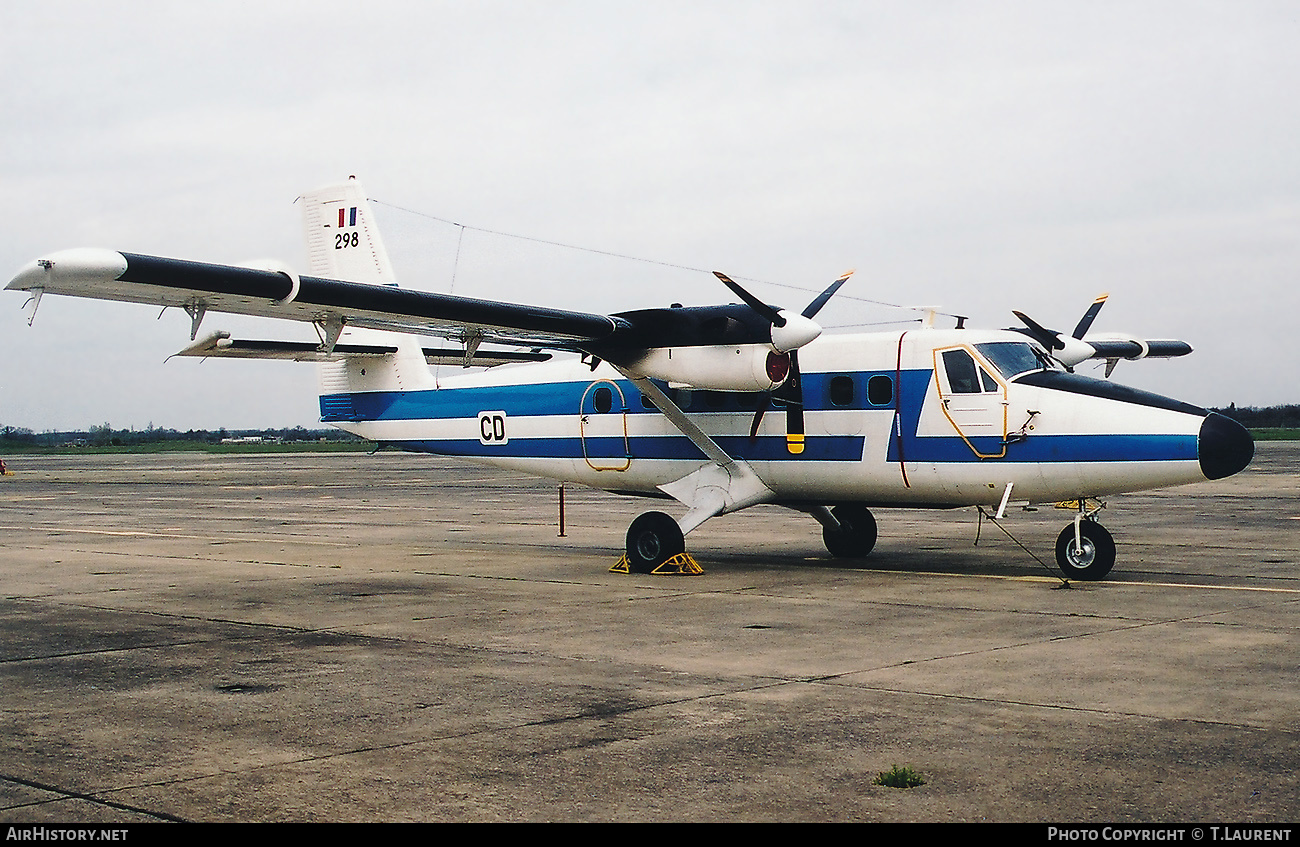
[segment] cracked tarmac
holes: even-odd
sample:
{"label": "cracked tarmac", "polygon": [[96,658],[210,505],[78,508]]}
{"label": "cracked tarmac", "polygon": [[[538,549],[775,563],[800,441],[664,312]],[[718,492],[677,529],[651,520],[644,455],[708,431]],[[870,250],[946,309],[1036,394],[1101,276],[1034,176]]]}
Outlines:
{"label": "cracked tarmac", "polygon": [[[1069,589],[1007,538],[985,526],[975,547],[975,513],[879,510],[880,544],[861,570],[828,559],[811,518],[771,506],[709,521],[687,539],[704,576],[657,577],[608,574],[631,518],[653,504],[567,486],[567,536],[556,537],[556,484],[427,456],[336,454],[234,456],[190,454],[5,457],[16,475],[0,478],[0,820],[11,822],[270,821],[1293,821],[1300,817],[1300,567],[1300,443],[1261,443],[1250,470],[1221,482],[1112,498],[1100,518],[1116,536],[1119,559],[1110,579]],[[1048,509],[1012,515],[1006,526],[1045,561],[1069,513]],[[922,772],[926,785],[901,791],[871,782],[895,764]]]}

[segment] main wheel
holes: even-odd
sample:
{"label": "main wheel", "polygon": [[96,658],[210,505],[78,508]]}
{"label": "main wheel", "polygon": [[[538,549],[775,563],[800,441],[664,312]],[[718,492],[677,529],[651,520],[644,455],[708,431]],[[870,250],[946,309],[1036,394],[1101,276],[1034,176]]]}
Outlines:
{"label": "main wheel", "polygon": [[668,515],[660,512],[647,512],[637,517],[630,526],[626,538],[626,551],[630,571],[634,573],[649,573],[669,559],[684,552],[684,537],[676,521]]}
{"label": "main wheel", "polygon": [[873,549],[877,539],[877,524],[871,512],[863,506],[856,504],[846,504],[832,508],[832,514],[840,524],[840,528],[835,530],[823,527],[823,540],[828,551],[837,558],[859,558],[867,556]]}
{"label": "main wheel", "polygon": [[1103,579],[1112,569],[1116,555],[1115,545],[1111,534],[1099,524],[1091,520],[1083,520],[1080,526],[1081,546],[1076,545],[1074,526],[1068,524],[1058,537],[1056,545],[1056,558],[1058,565],[1067,578],[1094,581]]}

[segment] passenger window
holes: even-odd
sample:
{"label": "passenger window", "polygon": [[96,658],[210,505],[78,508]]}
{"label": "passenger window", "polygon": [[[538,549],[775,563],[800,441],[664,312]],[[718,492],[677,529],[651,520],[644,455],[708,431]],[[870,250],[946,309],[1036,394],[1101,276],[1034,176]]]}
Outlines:
{"label": "passenger window", "polygon": [[853,378],[845,375],[837,375],[832,378],[830,384],[830,401],[833,406],[842,407],[850,406],[854,399],[855,387]]}
{"label": "passenger window", "polygon": [[612,392],[610,388],[606,386],[599,386],[593,394],[593,406],[596,412],[601,414],[610,412],[612,408]]}
{"label": "passenger window", "polygon": [[893,400],[893,382],[891,377],[883,375],[877,375],[869,378],[867,389],[867,398],[869,403],[876,406],[886,406],[891,404]]}
{"label": "passenger window", "polygon": [[641,394],[640,400],[643,408],[648,410],[657,408],[649,396]]}

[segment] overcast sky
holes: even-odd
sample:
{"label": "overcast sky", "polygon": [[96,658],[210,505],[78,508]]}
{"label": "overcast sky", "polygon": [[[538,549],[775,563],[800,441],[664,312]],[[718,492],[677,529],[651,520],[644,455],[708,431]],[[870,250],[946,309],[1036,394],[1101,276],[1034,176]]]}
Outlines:
{"label": "overcast sky", "polygon": [[[939,306],[986,326],[1011,326],[1013,308],[1068,331],[1098,292],[1112,294],[1093,330],[1187,339],[1197,351],[1183,360],[1121,363],[1114,379],[1203,405],[1300,403],[1300,359],[1293,345],[1300,302],[1300,4],[1293,2],[699,2],[304,2],[9,2],[0,33],[0,171],[6,222],[0,244],[0,282],[42,252],[85,245],[222,263],[271,256],[304,265],[298,193],[356,174],[363,181],[404,286],[463,294],[596,312],[734,300],[706,271],[820,290],[849,266],[859,272],[818,319],[830,328],[908,319],[913,313],[862,301]],[[0,424],[33,428],[316,426],[315,371],[308,364],[163,360],[188,342],[189,319],[181,312],[48,296],[27,328],[21,293],[0,294]],[[304,326],[209,315],[203,329],[229,328],[244,338],[312,339]],[[765,300],[801,307],[813,294],[754,283]],[[516,234],[666,263],[637,262],[484,232]],[[459,229],[436,218],[468,224],[456,264]]]}

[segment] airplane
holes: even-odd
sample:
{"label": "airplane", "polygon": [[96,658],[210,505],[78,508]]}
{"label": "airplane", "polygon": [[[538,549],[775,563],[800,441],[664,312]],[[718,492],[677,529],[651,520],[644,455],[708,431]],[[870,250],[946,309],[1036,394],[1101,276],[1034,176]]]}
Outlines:
{"label": "airplane", "polygon": [[[6,288],[28,292],[29,324],[45,293],[177,307],[190,316],[190,344],[176,355],[280,359],[318,362],[320,420],[383,446],[466,459],[622,494],[674,500],[686,509],[680,518],[652,509],[632,520],[625,539],[625,568],[636,573],[665,572],[684,565],[686,536],[711,518],[761,504],[776,504],[814,517],[832,557],[867,557],[878,539],[873,507],[995,509],[999,520],[1010,505],[1058,504],[1075,511],[1056,542],[1056,563],[1067,578],[1101,580],[1117,558],[1113,537],[1096,519],[1107,495],[1225,478],[1245,469],[1253,457],[1254,440],[1238,422],[1188,403],[1072,372],[1089,358],[1115,362],[1191,353],[1185,341],[1087,334],[1106,297],[1099,297],[1068,336],[1016,312],[1024,327],[996,330],[934,327],[933,312],[920,328],[824,335],[814,318],[851,275],[843,275],[800,310],[771,306],[719,271],[715,276],[741,303],[644,309],[607,315],[529,306],[399,288],[364,191],[355,177],[302,196],[309,275],[273,261],[237,267],[89,248],[53,252],[24,266]],[[197,337],[209,311],[302,321],[315,326],[320,344],[233,339],[223,330]],[[452,348],[422,348],[422,336],[456,342]],[[451,377],[429,365],[444,361],[465,367]]]}

